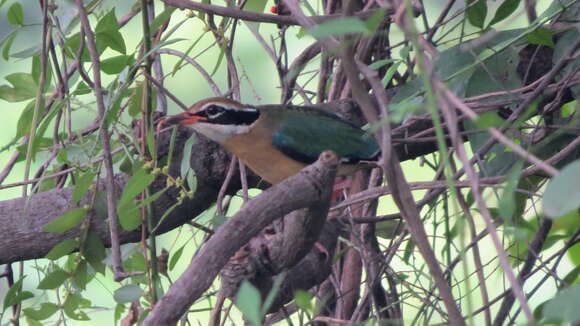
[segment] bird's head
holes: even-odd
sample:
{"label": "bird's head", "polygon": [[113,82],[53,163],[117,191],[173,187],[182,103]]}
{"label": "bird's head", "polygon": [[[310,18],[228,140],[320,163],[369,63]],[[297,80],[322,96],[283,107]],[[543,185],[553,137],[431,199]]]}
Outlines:
{"label": "bird's head", "polygon": [[213,140],[222,143],[232,136],[248,132],[250,127],[260,116],[260,112],[254,107],[244,105],[235,101],[224,98],[209,98],[196,103],[187,111],[176,115],[168,116],[163,120],[163,124],[176,125],[186,125],[194,129],[200,133]]}

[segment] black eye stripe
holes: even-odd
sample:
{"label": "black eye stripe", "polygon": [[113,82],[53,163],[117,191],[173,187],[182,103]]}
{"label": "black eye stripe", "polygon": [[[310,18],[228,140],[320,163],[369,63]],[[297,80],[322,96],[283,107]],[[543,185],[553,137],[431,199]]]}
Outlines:
{"label": "black eye stripe", "polygon": [[195,115],[207,118],[203,123],[208,123],[222,125],[250,125],[259,118],[259,112],[254,108],[250,107],[239,110],[234,108],[218,104],[210,104],[195,114]]}

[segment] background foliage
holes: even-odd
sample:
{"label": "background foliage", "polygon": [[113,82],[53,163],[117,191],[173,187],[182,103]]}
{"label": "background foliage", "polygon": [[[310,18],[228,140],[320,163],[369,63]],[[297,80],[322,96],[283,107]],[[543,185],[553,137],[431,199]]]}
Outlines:
{"label": "background foliage", "polygon": [[[41,230],[60,238],[51,250],[22,263],[2,258],[7,268],[0,275],[3,301],[0,324],[103,324],[103,320],[128,325],[158,314],[152,308],[183,273],[195,251],[250,199],[259,201],[262,185],[240,167],[243,182],[226,192],[227,185],[205,200],[208,208],[191,222],[166,233],[130,241],[114,233],[104,236],[93,228],[98,216],[118,216],[120,232],[165,229],[158,224],[201,192],[211,171],[193,167],[189,161],[205,155],[190,148],[203,142],[195,136],[157,138],[156,119],[208,96],[225,95],[252,104],[281,103],[306,104],[348,100],[351,105],[339,112],[378,135],[392,135],[381,145],[402,159],[405,180],[396,189],[392,182],[398,161],[382,160],[384,175],[378,170],[356,176],[354,188],[343,202],[333,204],[328,223],[339,221],[338,245],[327,248],[332,256],[320,265],[321,280],[292,292],[286,309],[280,309],[283,290],[291,281],[292,265],[268,276],[273,281],[265,287],[256,275],[236,275],[230,285],[216,282],[197,299],[184,319],[192,323],[208,324],[212,309],[226,324],[259,323],[299,324],[320,323],[379,325],[457,323],[449,306],[456,306],[465,323],[473,325],[534,324],[578,324],[580,253],[579,236],[580,178],[578,104],[579,61],[578,2],[572,1],[469,0],[443,3],[399,1],[315,1],[270,3],[262,0],[192,4],[188,1],[121,2],[92,0],[82,2],[86,12],[79,11],[79,1],[5,1],[0,1],[1,77],[0,92],[3,114],[0,155],[0,217],[11,215],[4,205],[21,196],[35,202],[35,193],[73,189],[68,200],[74,207],[44,225]],[[168,210],[159,210],[160,197],[170,194],[175,198]],[[113,175],[128,174],[115,194]],[[238,263],[250,270],[251,262],[230,260],[226,272]],[[109,250],[109,236],[125,244]],[[401,198],[402,189],[412,190],[413,198]],[[311,16],[331,16],[310,21],[296,10]],[[222,297],[230,297],[223,312],[219,310]],[[29,241],[30,251],[42,244]],[[420,216],[424,227],[412,224]]]}

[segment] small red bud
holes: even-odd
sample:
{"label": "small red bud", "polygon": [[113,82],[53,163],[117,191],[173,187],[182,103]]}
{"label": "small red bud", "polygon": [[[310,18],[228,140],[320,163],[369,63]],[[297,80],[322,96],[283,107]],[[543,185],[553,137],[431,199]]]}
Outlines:
{"label": "small red bud", "polygon": [[277,14],[278,13],[278,9],[276,5],[275,5],[270,8],[270,12],[273,14]]}

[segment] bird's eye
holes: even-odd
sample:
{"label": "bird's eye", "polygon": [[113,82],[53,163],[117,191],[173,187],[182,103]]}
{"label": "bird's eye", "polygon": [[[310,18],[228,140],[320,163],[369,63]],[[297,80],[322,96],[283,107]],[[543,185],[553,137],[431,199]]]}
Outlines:
{"label": "bird's eye", "polygon": [[220,114],[223,110],[222,108],[216,105],[210,105],[206,110],[208,116],[211,117],[215,116]]}

